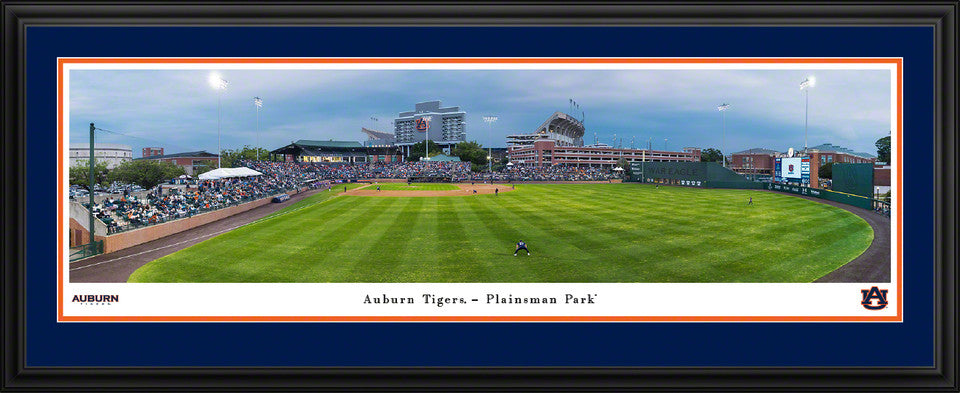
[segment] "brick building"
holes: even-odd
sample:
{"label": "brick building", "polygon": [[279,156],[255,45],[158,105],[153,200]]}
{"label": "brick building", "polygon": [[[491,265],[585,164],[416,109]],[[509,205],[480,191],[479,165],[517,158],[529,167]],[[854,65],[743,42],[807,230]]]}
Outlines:
{"label": "brick building", "polygon": [[547,139],[535,140],[531,145],[521,146],[511,146],[508,152],[510,162],[516,165],[528,167],[556,165],[560,164],[576,166],[613,168],[621,158],[629,162],[651,161],[656,162],[700,162],[701,148],[684,148],[682,152],[641,149],[617,148],[604,145],[580,146],[559,146],[555,140]]}
{"label": "brick building", "polygon": [[774,175],[775,164],[776,158],[783,154],[772,149],[758,148],[753,148],[733,153],[731,156],[730,165],[730,169],[739,174],[748,176],[748,178],[763,180],[772,178]]}
{"label": "brick building", "polygon": [[142,156],[140,157],[145,157],[160,156],[164,155],[164,149],[161,147],[144,147],[142,150]]}
{"label": "brick building", "polygon": [[858,152],[828,143],[808,148],[803,154],[810,157],[810,183],[812,187],[819,188],[823,188],[818,175],[820,167],[829,163],[875,163],[876,157],[868,153]]}

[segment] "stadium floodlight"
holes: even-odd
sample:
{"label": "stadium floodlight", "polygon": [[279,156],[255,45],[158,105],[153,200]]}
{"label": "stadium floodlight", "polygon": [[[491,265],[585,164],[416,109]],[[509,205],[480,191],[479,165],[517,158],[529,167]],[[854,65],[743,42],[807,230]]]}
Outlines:
{"label": "stadium floodlight", "polygon": [[483,116],[483,121],[488,124],[488,139],[491,143],[488,147],[488,171],[492,173],[492,139],[491,135],[492,127],[492,123],[496,122],[500,118],[497,116]]}
{"label": "stadium floodlight", "polygon": [[217,90],[218,94],[218,165],[219,169],[221,166],[221,155],[222,151],[221,144],[221,99],[222,93],[226,88],[229,83],[225,80],[217,73],[213,73],[209,75],[208,81],[213,88]]}
{"label": "stadium floodlight", "polygon": [[808,147],[807,139],[808,131],[808,118],[809,96],[809,92],[810,88],[814,87],[816,80],[814,76],[810,76],[800,83],[800,88],[805,94],[805,107],[804,148],[804,152],[805,154]]}
{"label": "stadium floodlight", "polygon": [[725,165],[725,113],[730,108],[730,104],[724,103],[717,107],[718,111],[721,112],[722,122],[722,133],[721,152],[721,156],[723,167],[727,167]]}
{"label": "stadium floodlight", "polygon": [[262,99],[259,97],[254,97],[254,102],[256,109],[256,127],[257,137],[256,156],[256,160],[259,161],[260,138],[259,129],[259,111],[262,107]]}
{"label": "stadium floodlight", "polygon": [[429,154],[429,123],[432,119],[432,116],[423,116],[422,118],[426,123],[427,121],[426,128],[424,131],[425,137],[425,155],[424,160],[428,160],[430,159]]}

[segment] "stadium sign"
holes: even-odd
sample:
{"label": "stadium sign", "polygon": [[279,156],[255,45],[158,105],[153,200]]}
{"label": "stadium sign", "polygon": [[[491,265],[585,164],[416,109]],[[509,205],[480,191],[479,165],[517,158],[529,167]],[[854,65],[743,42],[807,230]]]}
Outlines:
{"label": "stadium sign", "polygon": [[416,128],[419,132],[426,132],[429,126],[429,121],[423,118],[419,118],[415,120],[415,124]]}
{"label": "stadium sign", "polygon": [[706,163],[694,162],[633,162],[631,165],[631,171],[634,177],[639,178],[644,177],[650,179],[658,178],[661,179],[672,179],[694,181],[698,181],[702,182],[707,180],[707,168]]}

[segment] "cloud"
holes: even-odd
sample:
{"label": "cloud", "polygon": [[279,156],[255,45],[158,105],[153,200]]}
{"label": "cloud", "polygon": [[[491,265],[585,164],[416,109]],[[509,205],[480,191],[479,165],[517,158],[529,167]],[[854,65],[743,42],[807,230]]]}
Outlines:
{"label": "cloud", "polygon": [[[259,95],[265,103],[260,113],[261,145],[273,149],[297,139],[359,140],[365,138],[358,130],[363,126],[391,131],[390,121],[400,112],[411,110],[416,102],[439,99],[446,105],[459,106],[467,112],[468,139],[503,147],[504,135],[529,132],[555,111],[582,113],[569,110],[569,98],[577,101],[585,111],[588,144],[596,133],[602,142],[611,143],[613,135],[639,141],[669,139],[670,147],[727,145],[727,152],[754,147],[782,148],[803,146],[804,101],[798,82],[813,72],[819,83],[810,91],[808,145],[830,142],[870,153],[875,140],[887,134],[890,128],[889,71],[840,70],[592,71],[490,70],[323,71],[319,70],[231,70],[220,72],[230,83],[220,97],[220,135],[224,149],[255,143],[257,115],[252,98]],[[96,122],[99,127],[121,131],[130,137],[105,135],[103,139],[139,147],[158,144],[172,150],[217,150],[218,93],[207,85],[207,70],[76,70],[71,72],[70,118],[74,142],[86,141],[86,124]],[[716,105],[730,102],[731,110],[725,113],[725,134]],[[488,128],[480,116],[497,114],[501,119]]]}

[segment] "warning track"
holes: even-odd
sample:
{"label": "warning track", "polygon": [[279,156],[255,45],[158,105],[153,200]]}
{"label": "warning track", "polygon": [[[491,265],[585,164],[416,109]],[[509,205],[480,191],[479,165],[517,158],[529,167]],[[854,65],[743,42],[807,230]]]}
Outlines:
{"label": "warning track", "polygon": [[837,269],[814,281],[818,283],[845,283],[868,282],[891,282],[891,223],[890,218],[868,210],[841,203],[818,198],[774,191],[769,192],[792,196],[806,199],[816,202],[826,204],[849,211],[863,219],[870,225],[874,233],[874,237],[870,246],[858,257]]}

